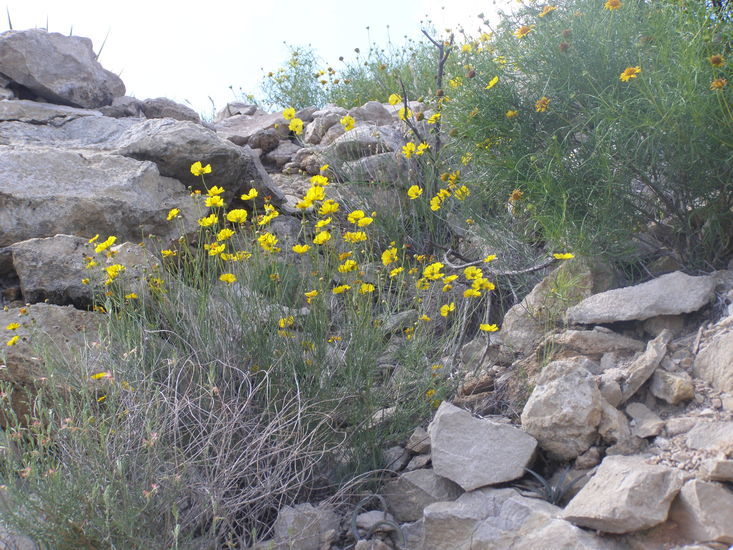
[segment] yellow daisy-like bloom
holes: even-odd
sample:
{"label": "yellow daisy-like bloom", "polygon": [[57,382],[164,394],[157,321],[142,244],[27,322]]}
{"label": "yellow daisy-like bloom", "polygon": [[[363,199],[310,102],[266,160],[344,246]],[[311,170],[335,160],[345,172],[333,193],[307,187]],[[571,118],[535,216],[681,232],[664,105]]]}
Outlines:
{"label": "yellow daisy-like bloom", "polygon": [[218,216],[215,214],[210,214],[209,216],[202,218],[198,220],[198,224],[202,227],[208,227],[217,223],[218,223]]}
{"label": "yellow daisy-like bloom", "polygon": [[340,119],[340,123],[344,126],[345,131],[349,131],[353,129],[355,126],[355,120],[352,116],[348,115],[346,115]]}
{"label": "yellow daisy-like bloom", "polygon": [[545,112],[547,109],[551,100],[544,96],[538,100],[535,105],[536,112]]}
{"label": "yellow daisy-like bloom", "polygon": [[509,198],[509,202],[516,202],[522,199],[522,198],[524,194],[521,190],[517,189],[515,189],[510,193]]}
{"label": "yellow daisy-like bloom", "polygon": [[542,18],[544,17],[553,11],[557,9],[557,7],[555,6],[551,6],[547,5],[549,6],[545,6],[543,10],[538,15],[538,17]]}
{"label": "yellow daisy-like bloom", "polygon": [[484,332],[495,332],[499,330],[499,327],[495,324],[485,324],[483,323],[479,325],[479,329]]}
{"label": "yellow daisy-like bloom", "polygon": [[438,122],[441,116],[441,113],[434,113],[434,114],[430,116],[427,120],[428,125],[429,124],[434,124]]}
{"label": "yellow daisy-like bloom", "polygon": [[724,57],[720,54],[715,54],[708,58],[708,59],[711,64],[715,67],[719,68],[724,66],[725,65],[725,61]]}
{"label": "yellow daisy-like bloom", "polygon": [[402,153],[404,157],[408,159],[412,157],[416,150],[416,146],[413,142],[409,142],[404,146],[402,148]]}
{"label": "yellow daisy-like bloom", "polygon": [[347,273],[358,269],[358,265],[356,261],[349,259],[342,264],[337,267],[337,270],[341,273]]}
{"label": "yellow daisy-like bloom", "polygon": [[412,117],[412,111],[408,108],[407,110],[403,107],[398,110],[398,117],[399,119],[404,121]]}
{"label": "yellow daisy-like bloom", "polygon": [[295,322],[294,316],[286,316],[288,317],[281,318],[278,320],[278,324],[279,328],[287,328],[292,326],[296,323]]}
{"label": "yellow daisy-like bloom", "polygon": [[389,277],[392,278],[396,277],[399,274],[404,271],[404,267],[396,267],[389,272]]}
{"label": "yellow daisy-like bloom", "polygon": [[88,285],[90,283],[90,279],[88,278],[84,278],[80,280],[83,285]]}
{"label": "yellow daisy-like bloom", "polygon": [[318,211],[319,215],[326,215],[334,213],[338,211],[340,207],[339,203],[331,199],[326,199],[321,205]]}
{"label": "yellow daisy-like bloom", "polygon": [[206,198],[205,202],[205,206],[210,207],[222,207],[224,204],[222,197],[221,197],[217,195],[215,196],[211,196]]}
{"label": "yellow daisy-like bloom", "polygon": [[479,297],[481,296],[481,292],[478,290],[471,288],[470,289],[466,289],[463,294],[464,297],[468,298]]}
{"label": "yellow daisy-like bloom", "polygon": [[315,235],[313,240],[314,244],[319,245],[321,245],[327,242],[331,239],[331,234],[327,231],[320,231]]}
{"label": "yellow daisy-like bloom", "polygon": [[365,213],[361,210],[356,210],[347,215],[347,219],[350,223],[354,224],[358,223],[359,220],[365,217]]}
{"label": "yellow daisy-like bloom", "polygon": [[359,227],[365,227],[373,223],[373,218],[371,217],[365,217],[358,220],[356,225]]}
{"label": "yellow daisy-like bloom", "polygon": [[325,176],[318,174],[320,175],[315,175],[310,178],[310,181],[313,185],[322,186],[328,185],[329,181],[329,178]]}
{"label": "yellow daisy-like bloom", "polygon": [[116,236],[110,236],[103,242],[98,244],[95,248],[95,253],[100,253],[106,250],[110,247],[116,242],[117,238]]}
{"label": "yellow daisy-like bloom", "polygon": [[430,146],[426,143],[424,142],[419,144],[415,153],[417,156],[421,156]]}
{"label": "yellow daisy-like bloom", "polygon": [[315,227],[319,229],[328,225],[331,223],[332,219],[333,218],[329,217],[324,219],[323,219],[316,222]]}
{"label": "yellow daisy-like bloom", "polygon": [[407,194],[410,199],[416,199],[422,195],[423,193],[423,189],[417,185],[413,185],[408,189]]}
{"label": "yellow daisy-like bloom", "polygon": [[620,74],[619,79],[623,82],[627,82],[631,79],[636,77],[642,71],[640,66],[635,67],[628,67]]}
{"label": "yellow daisy-like bloom", "polygon": [[221,187],[217,186],[213,186],[207,191],[207,195],[209,196],[213,196],[222,194],[225,190]]}
{"label": "yellow daisy-like bloom", "polygon": [[[167,221],[170,221],[177,217],[180,213],[180,209],[176,208],[170,209],[167,215]],[[90,243],[95,241],[92,240],[88,241],[90,242]],[[95,236],[98,237],[98,236],[99,235]]]}
{"label": "yellow daisy-like bloom", "polygon": [[727,84],[727,80],[723,78],[717,78],[711,82],[710,87],[711,90],[720,90],[724,88]]}
{"label": "yellow daisy-like bloom", "polygon": [[290,131],[298,135],[302,134],[304,125],[302,120],[298,118],[293,118],[290,122],[288,127]]}
{"label": "yellow daisy-like bloom", "polygon": [[[98,240],[99,236],[99,234],[96,234],[94,237],[90,238],[87,242],[90,244],[94,243]],[[172,218],[169,212],[169,216],[168,220],[170,220]],[[172,216],[174,217],[179,211],[178,212]],[[178,209],[174,209],[170,211],[173,212],[171,211],[176,210]]]}
{"label": "yellow daisy-like bloom", "polygon": [[282,115],[285,120],[290,120],[294,119],[296,115],[296,111],[294,108],[290,107],[288,108],[287,108],[283,111]]}
{"label": "yellow daisy-like bloom", "polygon": [[461,52],[464,53],[469,53],[471,52],[473,48],[471,44],[465,44],[461,46]]}
{"label": "yellow daisy-like bloom", "polygon": [[509,119],[516,117],[519,113],[517,110],[508,110],[505,114],[506,118],[510,118]]}
{"label": "yellow daisy-like bloom", "polygon": [[464,200],[470,195],[470,191],[467,186],[463,185],[454,191],[454,195],[456,199],[460,200]]}
{"label": "yellow daisy-like bloom", "polygon": [[454,302],[449,303],[451,304],[446,304],[441,306],[440,309],[440,315],[444,317],[447,317],[450,313],[454,311],[456,306]]}
{"label": "yellow daisy-like bloom", "polygon": [[340,285],[333,288],[332,291],[333,294],[341,294],[351,289],[350,285],[343,284],[345,285]]}
{"label": "yellow daisy-like bloom", "polygon": [[556,253],[552,255],[555,259],[564,260],[571,259],[575,256],[571,253]]}
{"label": "yellow daisy-like bloom", "polygon": [[132,292],[125,295],[124,298],[128,300],[138,299],[138,295],[136,293]]}
{"label": "yellow daisy-like bloom", "polygon": [[515,37],[521,39],[525,37],[533,30],[535,26],[533,25],[523,25],[513,33]]}
{"label": "yellow daisy-like bloom", "polygon": [[482,260],[484,263],[488,263],[497,259],[497,257],[495,254],[492,254],[488,255]]}
{"label": "yellow daisy-like bloom", "polygon": [[216,256],[221,253],[225,250],[226,246],[224,243],[220,243],[216,242],[209,245],[208,251],[208,255],[211,256]]}
{"label": "yellow daisy-like bloom", "polygon": [[6,345],[9,346],[14,346],[18,341],[20,337],[17,335],[15,335],[7,341]]}
{"label": "yellow daisy-like bloom", "polygon": [[423,269],[422,276],[429,280],[436,280],[444,277],[444,274],[440,271],[444,268],[444,264],[440,262],[435,262],[430,264]]}
{"label": "yellow daisy-like bloom", "polygon": [[109,282],[105,282],[105,284],[109,284],[121,274],[126,269],[124,265],[118,264],[114,264],[104,268],[104,270],[107,274]]}
{"label": "yellow daisy-like bloom", "polygon": [[248,214],[246,210],[242,209],[234,209],[227,212],[226,218],[229,222],[242,224],[246,222]]}
{"label": "yellow daisy-like bloom", "polygon": [[452,274],[454,275],[451,275],[443,277],[442,282],[446,284],[447,284],[451,283],[457,279],[458,279],[458,275]]}
{"label": "yellow daisy-like bloom", "polygon": [[225,228],[220,230],[217,234],[216,239],[218,241],[223,241],[228,239],[235,235],[235,231],[232,230],[228,228]]}
{"label": "yellow daisy-like bloom", "polygon": [[278,240],[276,236],[268,232],[265,232],[257,238],[257,240],[262,249],[268,252],[274,253],[279,251],[280,249],[276,247]]}
{"label": "yellow daisy-like bloom", "polygon": [[490,291],[495,289],[495,285],[487,279],[481,277],[473,281],[472,286],[473,289]]}
{"label": "yellow daisy-like bloom", "polygon": [[360,242],[367,241],[367,235],[361,231],[355,232],[348,232],[344,233],[343,237],[342,237],[344,241],[354,244]]}
{"label": "yellow daisy-like bloom", "polygon": [[394,247],[390,247],[382,252],[381,256],[381,260],[384,266],[387,266],[394,263],[398,260],[397,253],[397,249]]}
{"label": "yellow daisy-like bloom", "polygon": [[442,202],[439,197],[436,196],[430,199],[430,206],[431,210],[436,211],[440,209],[442,205]]}
{"label": "yellow daisy-like bloom", "polygon": [[240,199],[244,201],[248,200],[252,200],[258,196],[258,191],[254,188],[250,188],[250,190],[245,194],[240,195]]}
{"label": "yellow daisy-like bloom", "polygon": [[389,96],[388,101],[389,105],[394,105],[398,104],[402,102],[402,97],[399,95],[394,93]]}
{"label": "yellow daisy-like bloom", "polygon": [[177,252],[173,250],[167,249],[163,249],[165,250],[161,250],[161,254],[163,258],[167,258],[172,256],[176,256],[177,254]]}
{"label": "yellow daisy-like bloom", "polygon": [[415,287],[420,290],[425,290],[429,288],[430,286],[430,281],[423,277],[418,279],[415,284]]}
{"label": "yellow daisy-like bloom", "polygon": [[305,291],[304,295],[306,298],[307,303],[311,304],[312,299],[316,297],[319,293],[318,290],[314,290],[306,292]]}
{"label": "yellow daisy-like bloom", "polygon": [[329,169],[329,164],[325,164],[321,166],[319,170],[322,173]]}
{"label": "yellow daisy-like bloom", "polygon": [[428,316],[429,315],[424,314],[423,314],[418,317],[418,320],[424,322],[429,322],[433,320]]}
{"label": "yellow daisy-like bloom", "polygon": [[499,76],[495,76],[489,81],[485,88],[487,90],[489,90],[495,86],[499,81]]}
{"label": "yellow daisy-like bloom", "polygon": [[610,11],[617,10],[621,8],[622,4],[620,0],[607,0],[604,5],[604,8]]}
{"label": "yellow daisy-like bloom", "polygon": [[228,284],[231,284],[237,281],[237,279],[235,275],[231,273],[224,273],[220,275],[219,280],[224,282]]}
{"label": "yellow daisy-like bloom", "polygon": [[464,275],[466,279],[472,281],[477,279],[483,277],[483,271],[479,268],[474,266],[470,266],[464,269]]}
{"label": "yellow daisy-like bloom", "polygon": [[21,326],[19,323],[9,323],[5,328],[10,331],[15,330]]}
{"label": "yellow daisy-like bloom", "polygon": [[292,251],[298,254],[302,254],[307,252],[311,249],[310,245],[304,244],[298,244],[292,246]]}
{"label": "yellow daisy-like bloom", "polygon": [[210,164],[203,166],[201,162],[197,161],[191,165],[190,169],[191,173],[195,176],[201,176],[205,174],[211,173],[212,169]]}
{"label": "yellow daisy-like bloom", "polygon": [[359,293],[362,294],[366,294],[371,293],[375,291],[375,287],[373,284],[367,283],[362,283],[359,288]]}

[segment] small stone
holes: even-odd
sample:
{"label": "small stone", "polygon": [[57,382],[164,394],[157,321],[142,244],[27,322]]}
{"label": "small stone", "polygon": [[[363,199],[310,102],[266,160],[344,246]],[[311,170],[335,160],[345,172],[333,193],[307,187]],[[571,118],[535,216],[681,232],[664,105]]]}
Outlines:
{"label": "small stone", "polygon": [[642,403],[635,402],[627,405],[626,412],[633,420],[631,428],[632,434],[642,438],[652,437],[660,434],[665,426],[664,421]]}
{"label": "small stone", "polygon": [[416,454],[430,453],[430,437],[427,431],[421,427],[417,427],[408,440],[406,445],[406,449]]}
{"label": "small stone", "polygon": [[700,472],[703,478],[710,481],[721,481],[733,483],[733,460],[727,459],[709,459],[702,462]]}
{"label": "small stone", "polygon": [[665,423],[666,432],[671,437],[688,432],[698,423],[697,419],[690,417],[677,417],[668,419]]}
{"label": "small stone", "polygon": [[434,502],[451,501],[457,498],[462,492],[459,486],[449,480],[439,476],[432,469],[421,469],[405,473],[396,479],[386,484],[382,491],[384,497],[391,512],[399,522],[416,521],[422,518],[423,509]]}
{"label": "small stone", "polygon": [[670,404],[676,405],[684,401],[688,401],[694,397],[694,388],[691,377],[685,371],[677,372],[669,372],[665,370],[657,369],[652,376],[649,389],[654,396],[665,401]]}
{"label": "small stone", "polygon": [[725,488],[722,484],[692,479],[683,486],[677,499],[670,510],[670,519],[678,524],[680,530],[688,538],[693,540],[711,542],[733,543],[733,492]]}
{"label": "small stone", "polygon": [[412,458],[405,468],[406,471],[411,471],[419,469],[424,468],[431,462],[431,454],[424,454],[422,455],[417,455]]}

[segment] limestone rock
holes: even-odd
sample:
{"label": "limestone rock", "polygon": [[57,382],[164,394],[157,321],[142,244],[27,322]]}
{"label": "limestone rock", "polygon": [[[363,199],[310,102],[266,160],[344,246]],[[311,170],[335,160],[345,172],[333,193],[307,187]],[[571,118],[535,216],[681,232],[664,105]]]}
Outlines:
{"label": "limestone rock", "polygon": [[201,122],[198,113],[188,106],[175,102],[167,98],[161,97],[143,100],[142,105],[142,110],[145,116],[150,119],[159,118],[170,118],[181,121],[189,121],[197,123]]}
{"label": "limestone rock", "polygon": [[387,503],[389,509],[398,521],[402,522],[419,520],[422,516],[424,507],[436,502],[451,501],[459,497],[462,491],[460,487],[449,480],[439,476],[431,469],[422,469],[404,473],[395,480],[388,483],[384,486],[382,493]]}
{"label": "limestone rock", "polygon": [[597,436],[597,429],[602,419],[603,399],[591,374],[582,364],[588,360],[572,359],[552,362],[546,366],[538,377],[536,385],[521,414],[522,424],[525,431],[537,438],[540,446],[554,456],[563,460],[573,459],[588,449],[594,443]]}
{"label": "limestone rock", "polygon": [[111,104],[114,97],[123,96],[125,92],[124,84],[118,76],[104,69],[98,62],[90,39],[53,33],[38,29],[31,29],[21,31],[10,30],[0,34],[0,72],[15,83],[28,89],[37,95],[53,103],[85,108],[96,108]]}
{"label": "limestone rock", "polygon": [[551,350],[555,359],[582,355],[599,361],[604,354],[611,352],[624,353],[640,352],[645,349],[644,343],[638,340],[621,335],[609,330],[600,330],[599,326],[592,330],[567,330],[561,333],[548,335],[540,345],[540,349],[547,348]]}
{"label": "limestone rock", "polygon": [[616,456],[606,456],[593,477],[570,502],[563,513],[565,519],[577,525],[594,529],[604,532],[622,534],[649,528],[666,521],[670,505],[682,485],[682,477],[674,470],[664,466],[647,464],[641,456]]}
{"label": "limestone rock", "polygon": [[417,427],[413,432],[407,442],[406,447],[409,451],[419,454],[429,453],[431,449],[430,438],[428,431],[421,427]]}
{"label": "limestone rock", "polygon": [[733,544],[733,493],[721,484],[692,479],[683,486],[678,497],[674,502],[670,510],[670,519],[678,524],[680,531],[690,539],[700,542],[719,542]]}
{"label": "limestone rock", "polygon": [[239,115],[246,115],[251,116],[258,112],[258,108],[256,105],[240,102],[230,102],[215,115],[214,122],[217,123],[232,116]]}
{"label": "limestone rock", "polygon": [[663,420],[655,413],[643,404],[638,402],[627,404],[625,411],[633,419],[632,430],[632,434],[639,437],[644,438],[652,437],[660,434],[664,428],[665,424]]}
{"label": "limestone rock", "polygon": [[524,475],[524,467],[528,466],[533,458],[537,442],[532,436],[512,426],[474,417],[470,413],[443,401],[428,429],[431,445],[432,464],[436,473],[453,481],[468,491],[484,486],[518,479]]}
{"label": "limestone rock", "polygon": [[696,375],[710,383],[712,386],[721,391],[733,393],[733,369],[731,366],[731,359],[733,356],[733,330],[718,333],[709,340],[704,348],[700,350],[695,359],[693,367]]}
{"label": "limestone rock", "polygon": [[304,142],[310,144],[319,144],[327,131],[333,126],[339,123],[340,119],[347,114],[346,109],[335,107],[337,108],[326,108],[313,113],[314,121],[307,125],[304,132]]}
{"label": "limestone rock", "polygon": [[702,463],[700,471],[706,480],[715,481],[721,481],[733,483],[733,460],[729,459],[708,459]]}
{"label": "limestone rock", "polygon": [[654,339],[648,342],[647,347],[644,353],[633,361],[625,371],[624,381],[621,385],[621,403],[626,401],[635,394],[654,372],[657,368],[666,354],[667,350],[667,346],[672,337],[672,332],[665,330]]}
{"label": "limestone rock", "polygon": [[[26,100],[16,100],[14,101],[0,101],[0,123],[11,122],[18,122],[36,125],[46,124],[57,127],[77,118],[91,116],[98,117],[102,115],[100,111],[57,105]],[[1,130],[7,126],[0,126]],[[5,131],[0,134],[4,136]]]}
{"label": "limestone rock", "polygon": [[325,149],[323,154],[328,158],[336,158],[342,161],[355,160],[380,153],[400,150],[403,144],[403,139],[400,133],[396,128],[365,125],[356,127],[337,138]]}
{"label": "limestone rock", "polygon": [[290,162],[293,156],[301,147],[298,145],[288,140],[284,140],[279,142],[278,146],[273,150],[267,153],[264,157],[266,163],[274,165],[277,169],[281,169],[286,163]]}
{"label": "limestone rock", "polygon": [[379,102],[375,101],[370,101],[361,106],[350,109],[348,113],[350,115],[358,122],[359,121],[367,122],[378,126],[392,124],[394,120],[391,113]]}
{"label": "limestone rock", "polygon": [[686,442],[687,446],[693,449],[704,450],[725,450],[733,445],[733,421],[713,421],[709,422],[698,422],[687,434]]}
{"label": "limestone rock", "polygon": [[111,105],[99,108],[99,110],[104,116],[116,118],[133,117],[141,118],[145,116],[143,109],[143,102],[133,97],[124,96],[114,98]]}
{"label": "limestone rock", "polygon": [[661,369],[656,369],[652,376],[649,388],[650,392],[656,397],[663,400],[672,405],[676,405],[685,401],[691,400],[694,396],[694,388],[691,377],[685,371],[671,372]]}
{"label": "limestone rock", "polygon": [[578,324],[596,324],[632,320],[643,320],[663,315],[674,315],[693,312],[703,308],[714,296],[715,280],[710,276],[693,277],[680,272],[674,272],[635,286],[612,290],[591,296],[578,304],[568,309],[566,317],[569,323]]}
{"label": "limestone rock", "polygon": [[339,528],[339,516],[327,508],[315,507],[310,504],[299,504],[293,507],[287,505],[279,510],[278,516],[273,525],[274,538],[275,542],[283,542],[289,544],[291,548],[297,548],[301,550],[320,550],[324,535],[330,530]]}
{"label": "limestone rock", "polygon": [[242,114],[229,117],[215,124],[215,129],[218,135],[238,145],[246,145],[250,137],[259,132],[272,129],[277,132],[278,137],[282,139],[287,138],[290,132],[288,128],[289,122],[282,117],[282,113],[277,113],[267,114],[259,112],[250,115]]}

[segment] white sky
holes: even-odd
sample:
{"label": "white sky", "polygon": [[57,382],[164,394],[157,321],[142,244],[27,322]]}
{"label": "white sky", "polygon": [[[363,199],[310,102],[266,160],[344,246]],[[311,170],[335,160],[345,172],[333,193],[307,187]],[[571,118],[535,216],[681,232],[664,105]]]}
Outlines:
{"label": "white sky", "polygon": [[[385,46],[389,35],[394,43],[401,43],[405,34],[417,38],[426,14],[438,29],[462,24],[468,31],[477,31],[480,22],[476,15],[482,12],[488,16],[500,6],[510,5],[514,0],[254,0],[176,0],[129,0],[114,3],[97,0],[9,0],[4,3],[10,15],[14,29],[48,26],[50,31],[68,34],[73,26],[73,34],[91,38],[97,52],[109,31],[109,36],[99,59],[105,68],[119,74],[127,86],[127,93],[141,99],[164,96],[188,104],[201,113],[211,114],[210,95],[219,109],[235,98],[231,88],[257,94],[264,71],[275,70],[288,58],[284,41],[294,45],[312,45],[317,53],[327,61],[336,63],[340,55],[350,59],[356,46],[365,52],[368,44],[367,25],[374,43]],[[7,15],[0,12],[0,32],[8,29]]]}

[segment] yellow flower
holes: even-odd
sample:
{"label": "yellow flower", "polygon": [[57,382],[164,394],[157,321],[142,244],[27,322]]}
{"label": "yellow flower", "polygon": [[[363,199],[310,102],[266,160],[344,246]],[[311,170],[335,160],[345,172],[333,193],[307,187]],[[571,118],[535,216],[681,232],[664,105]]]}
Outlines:
{"label": "yellow flower", "polygon": [[285,120],[291,120],[295,118],[296,114],[296,112],[294,108],[290,107],[288,108],[287,108],[283,111],[282,115]]}
{"label": "yellow flower", "polygon": [[353,252],[351,251],[345,251],[347,252],[340,253],[338,256],[339,261],[343,261],[353,255]]}
{"label": "yellow flower", "polygon": [[313,240],[314,244],[319,245],[321,245],[325,243],[331,239],[331,234],[327,231],[320,231],[315,235]]}
{"label": "yellow flower", "polygon": [[428,125],[429,124],[434,124],[438,122],[441,116],[441,113],[434,113],[434,114],[430,116],[427,120]]}
{"label": "yellow flower", "polygon": [[[167,215],[167,221],[170,221],[175,218],[180,214],[180,209],[176,208],[170,209]],[[97,234],[94,239],[95,239],[95,241],[98,236]],[[90,240],[89,242],[95,242],[91,240]]]}
{"label": "yellow flower", "polygon": [[250,188],[249,192],[240,196],[240,199],[244,201],[248,200],[252,200],[258,196],[258,191],[254,188]]}
{"label": "yellow flower", "polygon": [[278,320],[278,324],[279,328],[283,329],[286,328],[293,326],[295,322],[294,316],[286,316],[288,317],[281,318]]}
{"label": "yellow flower", "polygon": [[82,280],[81,278],[81,283],[85,285],[88,285],[90,283],[90,279],[88,278],[83,278]]}
{"label": "yellow flower", "polygon": [[319,170],[322,173],[329,169],[329,164],[325,164],[321,166]]}
{"label": "yellow flower", "polygon": [[388,99],[388,103],[391,105],[395,105],[402,102],[402,99],[400,95],[394,93],[390,95]]}
{"label": "yellow flower", "polygon": [[470,289],[466,289],[463,294],[464,297],[469,298],[476,297],[480,297],[482,293],[478,290],[471,288]]}
{"label": "yellow flower", "polygon": [[436,211],[440,209],[442,204],[442,202],[438,196],[436,196],[430,199],[430,206],[431,210]]}
{"label": "yellow flower", "polygon": [[461,51],[463,53],[470,53],[472,50],[473,49],[471,44],[464,44],[463,46],[462,44]]}
{"label": "yellow flower", "polygon": [[218,223],[218,217],[217,215],[212,213],[208,216],[200,219],[198,220],[198,224],[202,227],[208,227],[217,223]]}
{"label": "yellow flower", "polygon": [[222,207],[224,204],[222,197],[221,197],[217,195],[213,196],[210,196],[205,199],[205,206],[210,207]]}
{"label": "yellow flower", "polygon": [[430,146],[427,143],[423,142],[418,145],[416,152],[415,150],[415,154],[419,156],[423,154]]}
{"label": "yellow flower", "polygon": [[383,251],[381,256],[381,260],[384,266],[386,266],[397,261],[397,250],[394,246]]}
{"label": "yellow flower", "polygon": [[201,162],[197,161],[191,165],[190,169],[191,173],[195,176],[201,176],[205,174],[211,173],[212,169],[210,164],[203,166]]}
{"label": "yellow flower", "polygon": [[19,340],[19,336],[17,335],[16,335],[11,338],[11,339],[7,341],[6,345],[9,346],[14,346],[17,342]]}
{"label": "yellow flower", "polygon": [[115,243],[117,239],[116,236],[110,236],[103,242],[99,244],[95,247],[95,253],[100,253],[106,250],[110,247]]}
{"label": "yellow flower", "polygon": [[547,5],[549,6],[545,6],[543,10],[537,15],[542,18],[544,17],[553,11],[557,9],[557,7],[555,6],[551,6]]}
{"label": "yellow flower", "polygon": [[360,287],[359,288],[359,292],[360,294],[364,294],[371,293],[375,291],[375,287],[373,284],[367,283],[362,283]]}
{"label": "yellow flower", "polygon": [[464,269],[464,275],[467,280],[475,280],[479,278],[483,277],[483,273],[481,269],[474,266],[470,266]]}
{"label": "yellow flower", "polygon": [[515,189],[510,193],[509,198],[509,202],[516,202],[522,199],[522,198],[524,194],[521,190],[517,189]]}
{"label": "yellow flower", "polygon": [[258,242],[262,249],[268,252],[274,253],[279,251],[280,249],[276,247],[278,240],[276,236],[268,232],[265,232],[257,238]]}
{"label": "yellow flower", "polygon": [[365,217],[365,213],[361,210],[356,210],[347,215],[347,219],[350,223],[355,224],[361,219]]}
{"label": "yellow flower", "polygon": [[405,146],[402,147],[402,152],[404,156],[408,159],[411,158],[416,149],[416,145],[412,142],[408,142]]}
{"label": "yellow flower", "polygon": [[392,269],[389,274],[389,277],[392,278],[396,277],[398,274],[404,271],[404,268],[402,267],[397,267],[393,269]]}
{"label": "yellow flower", "polygon": [[513,33],[515,37],[521,39],[525,37],[534,29],[535,25],[523,25]]}
{"label": "yellow flower", "polygon": [[464,184],[454,191],[454,195],[456,199],[460,200],[464,200],[466,198],[470,195],[470,191]]}
{"label": "yellow flower", "polygon": [[497,256],[494,254],[489,254],[491,255],[487,255],[483,260],[484,263],[488,263],[497,259]]}
{"label": "yellow flower", "polygon": [[177,252],[173,250],[167,249],[163,249],[165,250],[161,250],[161,255],[165,258],[178,255],[177,254]]}
{"label": "yellow flower", "polygon": [[488,90],[494,87],[499,81],[499,76],[495,76],[490,80],[485,88],[487,90]]}
{"label": "yellow flower", "polygon": [[556,253],[552,255],[555,259],[564,260],[571,259],[575,256],[571,253]]}
{"label": "yellow flower", "polygon": [[519,113],[517,110],[508,110],[505,114],[506,118],[510,118],[509,119],[516,117]]}
{"label": "yellow flower", "polygon": [[619,79],[624,82],[628,82],[631,78],[636,78],[641,71],[640,65],[635,67],[627,67],[620,75]]}
{"label": "yellow flower", "polygon": [[310,245],[302,244],[296,244],[298,245],[293,245],[292,248],[293,252],[300,254],[306,253],[311,248]]}
{"label": "yellow flower", "polygon": [[535,105],[536,111],[537,112],[545,112],[547,109],[551,100],[544,96],[538,100]]}
{"label": "yellow flower", "polygon": [[420,290],[425,290],[429,288],[430,286],[430,281],[423,277],[417,280],[415,284],[415,287]]}
{"label": "yellow flower", "polygon": [[320,175],[315,175],[310,178],[310,182],[314,185],[323,186],[328,185],[329,181],[328,177],[318,174]]}
{"label": "yellow flower", "polygon": [[715,54],[708,58],[708,59],[711,64],[715,67],[719,68],[724,66],[725,65],[725,61],[724,57],[720,54]]}
{"label": "yellow flower", "polygon": [[473,281],[472,288],[476,290],[485,290],[490,291],[495,289],[495,285],[487,279],[480,277]]}
{"label": "yellow flower", "polygon": [[310,304],[313,298],[314,298],[319,294],[318,290],[314,290],[306,292],[305,291],[304,295],[306,298],[306,302]]}
{"label": "yellow flower", "polygon": [[337,268],[340,273],[345,273],[349,272],[354,271],[358,269],[358,265],[356,261],[350,259],[341,264]]}
{"label": "yellow flower", "polygon": [[412,111],[408,108],[407,110],[403,107],[398,110],[398,117],[399,119],[404,121],[412,117]]}
{"label": "yellow flower", "polygon": [[481,331],[488,332],[495,332],[499,330],[498,326],[495,324],[486,324],[482,323],[479,327]]}
{"label": "yellow flower", "polygon": [[604,5],[604,8],[610,11],[616,10],[621,8],[622,4],[620,0],[607,0]]}
{"label": "yellow flower", "polygon": [[445,276],[441,271],[445,265],[440,262],[435,262],[430,264],[423,269],[422,276],[429,280],[436,280]]}
{"label": "yellow flower", "polygon": [[243,209],[234,209],[227,212],[226,218],[229,222],[236,223],[241,223],[239,224],[245,223],[248,215],[247,211]]}
{"label": "yellow flower", "polygon": [[235,233],[236,232],[228,228],[224,228],[217,233],[216,240],[219,241],[223,241],[228,239],[232,237]]}
{"label": "yellow flower", "polygon": [[431,388],[432,389],[428,389],[425,393],[425,396],[429,399],[433,397],[436,393],[436,390]]}
{"label": "yellow flower", "polygon": [[423,193],[423,189],[417,185],[413,185],[408,189],[407,193],[409,198],[414,200],[421,196]]}
{"label": "yellow flower", "polygon": [[418,317],[418,321],[429,322],[433,320],[428,316],[429,315],[423,314]]}
{"label": "yellow flower", "polygon": [[207,195],[209,196],[213,196],[222,194],[225,190],[222,187],[214,186],[207,191]]}
{"label": "yellow flower", "polygon": [[343,284],[345,285],[340,285],[333,288],[332,291],[333,294],[341,294],[349,290],[350,290],[351,286],[349,285]]}
{"label": "yellow flower", "polygon": [[337,212],[340,206],[337,202],[331,199],[326,199],[321,205],[318,211],[319,215],[326,215]]}
{"label": "yellow flower", "polygon": [[15,330],[21,326],[19,323],[9,323],[5,328],[10,331]]}
{"label": "yellow flower", "polygon": [[331,223],[332,219],[333,218],[329,217],[324,219],[323,219],[316,222],[315,227],[319,229],[328,225]]}
{"label": "yellow flower", "polygon": [[352,116],[348,115],[346,115],[340,119],[340,123],[344,126],[345,131],[349,131],[353,129],[355,126],[355,120]]}
{"label": "yellow flower", "polygon": [[[90,244],[94,243],[98,240],[99,236],[99,234],[96,234],[96,235],[88,240],[89,245]],[[177,209],[174,209],[170,211],[173,212],[173,210],[176,210],[176,213],[171,216],[169,212],[169,215],[168,220],[169,220],[179,212]]]}
{"label": "yellow flower", "polygon": [[447,317],[450,313],[454,311],[456,306],[454,302],[449,303],[451,304],[446,304],[441,306],[440,309],[440,315],[444,317]]}
{"label": "yellow flower", "polygon": [[303,121],[298,118],[293,118],[290,122],[288,127],[290,131],[298,135],[302,134],[303,130]]}
{"label": "yellow flower", "polygon": [[727,80],[722,78],[717,78],[711,82],[710,87],[711,90],[719,90],[723,88],[727,85]]}
{"label": "yellow flower", "polygon": [[220,275],[219,280],[224,282],[228,284],[231,284],[237,281],[237,279],[235,275],[231,273],[222,273],[224,274]]}
{"label": "yellow flower", "polygon": [[364,232],[358,231],[356,232],[345,232],[342,238],[345,241],[353,244],[367,240],[367,236]]}
{"label": "yellow flower", "polygon": [[209,245],[208,250],[208,255],[211,256],[215,256],[219,254],[225,250],[226,246],[224,243],[220,243],[216,242]]}
{"label": "yellow flower", "polygon": [[364,227],[369,225],[374,222],[372,217],[364,217],[360,219],[359,219],[357,223],[358,228],[359,227]]}

